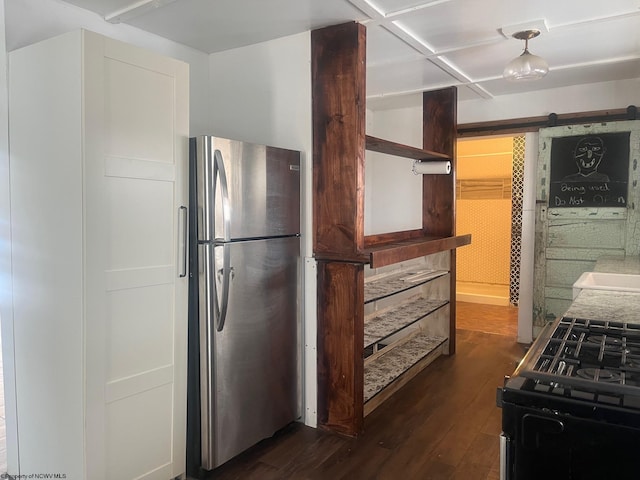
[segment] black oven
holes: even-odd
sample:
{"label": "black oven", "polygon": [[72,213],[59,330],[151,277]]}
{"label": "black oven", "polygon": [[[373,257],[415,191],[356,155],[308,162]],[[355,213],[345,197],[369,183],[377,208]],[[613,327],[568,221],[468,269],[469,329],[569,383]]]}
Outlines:
{"label": "black oven", "polygon": [[613,478],[640,478],[640,325],[563,317],[548,325],[538,337],[512,376],[505,379],[505,385],[498,389],[498,405],[502,408],[501,475],[502,480],[559,479],[599,480]]}

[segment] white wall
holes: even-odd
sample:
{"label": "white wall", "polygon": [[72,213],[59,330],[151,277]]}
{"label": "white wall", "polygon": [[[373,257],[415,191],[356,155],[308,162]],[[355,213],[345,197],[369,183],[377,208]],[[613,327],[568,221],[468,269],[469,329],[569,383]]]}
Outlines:
{"label": "white wall", "polygon": [[[412,170],[413,160],[367,151],[365,171],[365,235],[416,229],[422,228],[422,176],[413,174]],[[382,115],[367,110],[367,134],[395,142],[420,148],[422,147],[422,109],[409,109],[387,110]]]}
{"label": "white wall", "polygon": [[4,421],[6,429],[6,443],[11,447],[7,449],[7,471],[13,474],[18,473],[17,424],[14,365],[14,361],[12,285],[11,273],[12,269],[10,243],[11,239],[10,220],[9,158],[8,153],[8,115],[7,60],[5,42],[5,13],[4,2],[0,2],[0,323],[2,347],[2,367],[4,375]]}
{"label": "white wall", "polygon": [[518,328],[517,342],[527,344],[533,340],[533,302],[534,280],[535,210],[536,196],[535,182],[537,170],[538,146],[539,133],[535,132],[527,132],[525,136],[524,183],[523,194],[522,223],[521,256],[519,291]]}
{"label": "white wall", "polygon": [[459,124],[496,120],[540,116],[546,116],[552,113],[556,114],[617,109],[640,104],[640,78],[612,82],[593,83],[561,88],[542,90],[521,94],[507,95],[490,99],[482,99],[459,102],[458,111],[458,120]]}
{"label": "white wall", "polygon": [[317,375],[316,370],[316,279],[315,262],[312,257],[312,142],[311,109],[310,32],[300,34],[210,55],[210,133],[219,136],[302,151],[302,254],[305,258],[303,310],[304,346],[304,398],[303,413],[305,424],[316,426]]}
{"label": "white wall", "polygon": [[168,56],[184,61],[190,65],[190,134],[195,135],[206,133],[208,125],[208,106],[206,102],[208,91],[208,54],[124,24],[110,24],[97,14],[57,0],[4,0],[6,7],[6,50],[10,51],[66,32],[82,28]]}

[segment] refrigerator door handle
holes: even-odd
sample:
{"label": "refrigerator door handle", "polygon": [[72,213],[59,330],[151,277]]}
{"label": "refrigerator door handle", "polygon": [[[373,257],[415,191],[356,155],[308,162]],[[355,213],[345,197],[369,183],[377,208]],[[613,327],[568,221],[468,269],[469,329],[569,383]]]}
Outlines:
{"label": "refrigerator door handle", "polygon": [[[217,290],[214,296],[214,301],[216,317],[216,330],[219,332],[223,330],[225,324],[228,307],[231,275],[233,269],[230,266],[230,245],[226,243],[215,248],[223,248],[223,264],[220,270],[222,278],[222,287],[221,285],[222,294],[219,301]],[[213,275],[214,270],[212,270],[211,275]]]}
{"label": "refrigerator door handle", "polygon": [[206,250],[205,259],[206,265],[205,269],[206,273],[206,285],[205,289],[207,312],[208,312],[207,319],[207,330],[211,331],[211,323],[216,317],[218,310],[217,291],[215,273],[215,245],[210,244],[205,245]]}
{"label": "refrigerator door handle", "polygon": [[218,176],[220,181],[222,208],[221,211],[223,227],[223,236],[222,240],[225,242],[229,242],[231,237],[230,234],[230,204],[227,180],[223,157],[219,149],[214,151],[214,194],[213,198],[216,198],[215,193]]}
{"label": "refrigerator door handle", "polygon": [[[221,282],[223,281],[224,269],[219,269],[217,273],[218,281]],[[229,269],[230,273],[230,279],[233,280],[235,276],[234,268],[232,267]]]}
{"label": "refrigerator door handle", "polygon": [[183,221],[182,225],[183,229],[182,242],[183,242],[182,247],[183,252],[182,258],[183,262],[182,271],[179,275],[180,278],[183,278],[187,276],[188,254],[188,210],[186,206],[180,206],[179,211],[183,216]]}

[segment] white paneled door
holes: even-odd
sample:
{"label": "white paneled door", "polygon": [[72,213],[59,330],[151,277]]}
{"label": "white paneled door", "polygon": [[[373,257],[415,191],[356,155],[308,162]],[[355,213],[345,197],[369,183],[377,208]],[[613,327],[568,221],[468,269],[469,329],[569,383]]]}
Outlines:
{"label": "white paneled door", "polygon": [[[96,306],[95,317],[105,320],[91,324],[92,315],[88,314],[87,337],[104,354],[95,360],[105,362],[97,368],[104,373],[103,384],[94,386],[105,392],[104,405],[106,479],[168,479],[184,472],[186,383],[186,211],[179,206],[187,205],[186,171],[187,123],[186,70],[183,64],[95,36],[85,36],[85,55],[102,59],[102,64],[86,65],[96,77],[85,84],[86,111],[93,111],[92,100],[102,104],[101,142],[87,142],[87,179],[100,183],[99,214],[94,216],[99,251],[94,252],[105,263],[89,273],[104,276],[105,295]],[[88,130],[97,126],[85,115]],[[88,241],[87,252],[94,246]]]}

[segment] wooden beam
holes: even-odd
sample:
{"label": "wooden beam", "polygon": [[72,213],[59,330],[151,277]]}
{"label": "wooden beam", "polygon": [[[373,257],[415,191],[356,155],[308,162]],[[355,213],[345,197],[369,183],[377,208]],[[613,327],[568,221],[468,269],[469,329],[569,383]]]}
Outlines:
{"label": "wooden beam", "polygon": [[363,356],[364,334],[364,266],[360,264],[352,264],[344,262],[332,262],[318,261],[318,364],[318,424],[320,428],[352,436],[358,435],[363,429],[364,387],[364,363]]}
{"label": "wooden beam", "polygon": [[[448,175],[423,175],[423,223],[422,227],[426,234],[444,237],[455,237],[456,233],[455,224],[455,196],[456,174],[457,112],[457,91],[455,87],[423,93],[423,148],[445,154],[451,157],[452,173]],[[456,346],[456,307],[455,303],[456,283],[456,249],[451,249],[449,259],[450,287],[449,353],[454,355]]]}
{"label": "wooden beam", "polygon": [[354,253],[362,249],[364,240],[364,187],[365,135],[365,103],[366,31],[363,25],[352,22],[311,31],[312,80],[313,164],[314,199],[314,251],[317,255],[353,257]]}
{"label": "wooden beam", "polygon": [[625,109],[617,109],[583,112],[560,114],[552,113],[546,116],[527,117],[494,121],[469,123],[458,125],[458,137],[462,138],[467,137],[485,136],[501,134],[517,134],[537,131],[541,128],[588,123],[599,123],[640,119],[640,115],[636,106],[631,105]]}
{"label": "wooden beam", "polygon": [[423,93],[423,149],[445,154],[452,160],[452,173],[448,175],[423,175],[423,216],[422,227],[426,235],[449,237],[455,235],[454,212],[455,201],[456,143],[456,125],[457,91],[455,87]]}
{"label": "wooden beam", "polygon": [[449,160],[450,158],[446,155],[417,148],[378,138],[367,135],[366,138],[366,148],[367,150],[399,157],[405,159],[410,159],[424,161],[434,161]]}

